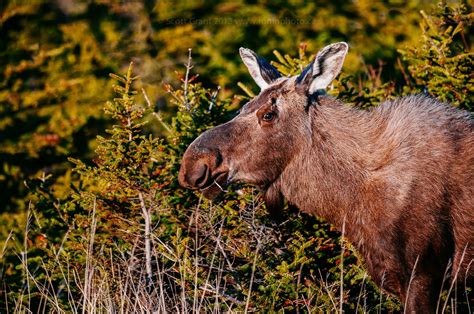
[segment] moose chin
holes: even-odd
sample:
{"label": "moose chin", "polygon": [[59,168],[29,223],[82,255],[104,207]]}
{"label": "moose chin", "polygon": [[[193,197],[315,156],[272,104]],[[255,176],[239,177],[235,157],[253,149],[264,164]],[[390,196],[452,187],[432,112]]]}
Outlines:
{"label": "moose chin", "polygon": [[389,100],[370,110],[359,110],[325,94],[325,90],[341,70],[348,48],[347,43],[341,42],[324,47],[309,66],[299,76],[283,77],[275,68],[249,49],[241,48],[240,55],[250,74],[261,89],[257,96],[242,107],[239,115],[230,121],[204,132],[190,145],[184,155],[179,175],[179,183],[184,187],[201,190],[207,198],[214,198],[228,183],[239,181],[259,186],[262,190],[267,207],[271,212],[282,211],[285,200],[303,211],[323,218],[341,230],[344,224],[345,235],[364,257],[369,272],[374,281],[385,290],[399,297],[407,312],[430,313],[435,311],[446,270],[450,269],[449,280],[453,283],[473,282],[474,266],[474,122],[468,113],[423,95],[415,95]]}

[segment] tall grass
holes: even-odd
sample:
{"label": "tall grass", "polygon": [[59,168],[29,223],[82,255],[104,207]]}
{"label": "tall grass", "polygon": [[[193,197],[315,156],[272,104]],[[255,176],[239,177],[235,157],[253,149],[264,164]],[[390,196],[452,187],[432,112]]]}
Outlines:
{"label": "tall grass", "polygon": [[[259,266],[260,250],[277,236],[271,227],[263,225],[255,218],[256,211],[262,210],[262,205],[254,196],[250,206],[239,212],[239,219],[247,226],[249,239],[253,244],[253,262],[248,272],[248,278],[240,283],[232,281],[227,275],[235,270],[238,253],[229,257],[229,247],[236,244],[223,236],[224,220],[215,221],[219,215],[217,206],[212,203],[203,210],[202,204],[197,205],[187,227],[194,232],[187,233],[177,230],[171,242],[164,242],[156,231],[160,224],[150,225],[146,220],[141,223],[142,232],[134,235],[133,245],[129,250],[115,249],[104,250],[96,245],[95,239],[97,230],[96,208],[91,208],[90,227],[88,231],[85,265],[82,269],[70,263],[60,247],[52,258],[42,260],[42,272],[44,276],[39,279],[36,272],[29,267],[27,251],[30,222],[26,226],[22,251],[18,253],[19,266],[24,270],[24,287],[11,303],[15,305],[7,309],[7,313],[51,312],[60,313],[163,313],[168,312],[191,313],[251,312],[267,310],[257,303],[253,293],[258,285],[255,274]],[[341,260],[339,265],[340,277],[336,280],[331,280],[316,268],[313,279],[317,284],[291,302],[299,302],[296,307],[297,312],[325,312],[342,313],[347,296],[344,289],[346,268],[343,259],[345,250],[351,250],[351,245],[342,245]],[[437,313],[457,313],[457,303],[463,294],[463,288],[452,284],[440,299]],[[383,305],[375,309],[367,293],[368,275],[364,273],[354,310],[360,313],[383,312]],[[198,252],[203,243],[212,243],[213,250],[206,258]],[[58,272],[62,279],[58,286],[50,271]],[[3,245],[0,257],[3,258],[8,241],[16,241],[10,236]],[[298,287],[306,284],[299,275],[295,282]],[[386,296],[380,291],[380,305]],[[63,242],[70,241],[67,232]],[[156,207],[155,210],[162,211],[169,209]],[[194,234],[193,239],[184,235]],[[241,291],[234,291],[240,285]],[[30,301],[34,294],[35,302]]]}

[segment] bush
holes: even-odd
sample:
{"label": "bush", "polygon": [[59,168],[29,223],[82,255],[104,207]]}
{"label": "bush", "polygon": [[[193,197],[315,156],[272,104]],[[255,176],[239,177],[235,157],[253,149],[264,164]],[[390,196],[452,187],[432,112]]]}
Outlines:
{"label": "bush", "polygon": [[474,89],[473,70],[474,56],[472,52],[472,42],[473,38],[472,31],[473,22],[472,15],[472,8],[465,2],[454,8],[446,5],[446,2],[440,2],[437,7],[434,15],[430,16],[421,10],[422,19],[421,24],[422,34],[421,45],[405,50],[401,50],[402,55],[409,65],[408,68],[410,77],[407,81],[409,87],[420,92],[427,92],[443,101],[465,109],[473,110],[473,98],[471,93]]}

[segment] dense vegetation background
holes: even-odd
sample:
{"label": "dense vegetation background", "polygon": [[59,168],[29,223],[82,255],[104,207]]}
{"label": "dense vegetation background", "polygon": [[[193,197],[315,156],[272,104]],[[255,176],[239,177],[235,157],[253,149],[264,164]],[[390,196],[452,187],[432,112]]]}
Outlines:
{"label": "dense vegetation background", "polygon": [[[319,48],[331,42],[346,40],[351,47],[341,76],[334,85],[333,95],[360,107],[370,107],[387,97],[422,91],[470,111],[473,105],[473,9],[465,0],[436,3],[421,0],[353,1],[147,1],[141,2],[60,0],[56,1],[5,1],[0,4],[0,211],[0,312],[35,311],[182,311],[283,309],[293,311],[352,311],[397,310],[401,305],[374,287],[363,268],[363,262],[333,228],[320,220],[287,210],[283,224],[276,224],[267,214],[259,196],[251,187],[234,186],[221,201],[210,203],[196,193],[179,188],[176,180],[180,157],[189,143],[202,131],[232,117],[234,111],[257,91],[238,56],[239,46],[249,47],[270,60],[284,74],[295,74],[310,61]],[[464,303],[466,290],[440,299],[440,309],[452,310],[451,296]]]}

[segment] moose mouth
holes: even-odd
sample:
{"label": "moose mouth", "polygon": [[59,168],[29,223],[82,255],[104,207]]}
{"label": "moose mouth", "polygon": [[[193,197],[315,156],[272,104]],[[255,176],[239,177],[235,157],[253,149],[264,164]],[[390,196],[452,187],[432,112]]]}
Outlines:
{"label": "moose mouth", "polygon": [[208,180],[204,186],[200,187],[200,190],[204,197],[211,200],[215,199],[221,192],[225,192],[224,188],[228,185],[228,172],[220,172],[211,177],[210,180]]}

